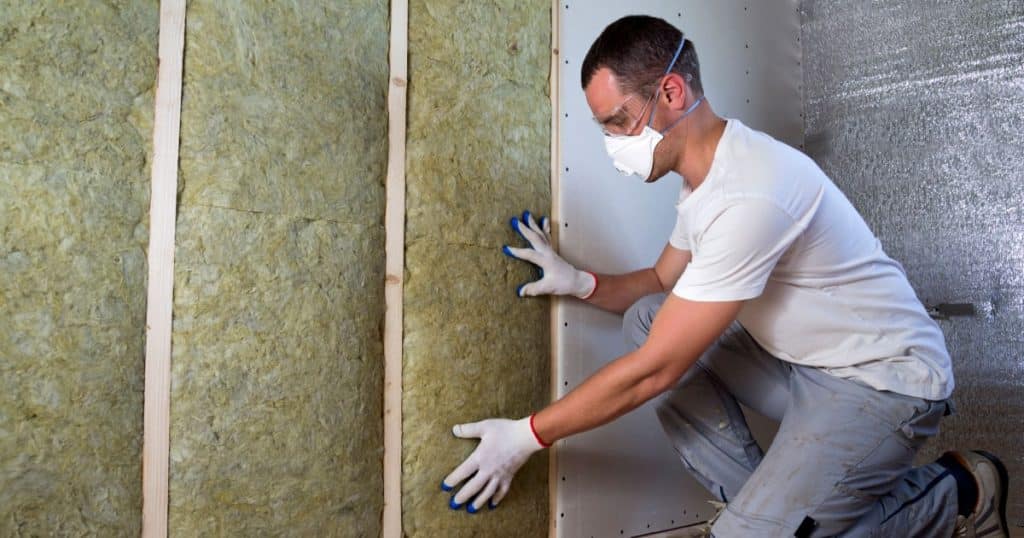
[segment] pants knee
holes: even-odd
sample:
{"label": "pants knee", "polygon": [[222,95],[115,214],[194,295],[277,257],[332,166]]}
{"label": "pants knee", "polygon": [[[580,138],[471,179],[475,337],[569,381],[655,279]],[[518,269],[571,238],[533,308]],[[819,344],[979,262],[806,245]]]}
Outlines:
{"label": "pants knee", "polygon": [[656,415],[666,434],[671,438],[675,438],[682,432],[695,433],[695,423],[699,421],[692,415],[702,413],[707,407],[694,405],[692,399],[695,395],[717,402],[721,399],[707,390],[715,384],[702,366],[694,365],[683,377],[675,387],[663,394],[656,400],[655,407]]}
{"label": "pants knee", "polygon": [[663,293],[644,296],[628,308],[623,317],[623,334],[627,345],[632,349],[640,347],[646,339],[656,314],[667,296]]}

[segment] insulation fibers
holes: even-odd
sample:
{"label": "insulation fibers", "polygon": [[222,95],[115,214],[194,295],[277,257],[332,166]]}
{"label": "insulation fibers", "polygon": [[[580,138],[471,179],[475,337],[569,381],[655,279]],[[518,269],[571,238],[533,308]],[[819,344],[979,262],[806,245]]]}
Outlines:
{"label": "insulation fibers", "polygon": [[146,1],[68,2],[6,2],[0,9],[0,536],[132,536],[140,533],[143,351],[145,314],[145,256],[149,141],[156,62],[157,2]]}
{"label": "insulation fibers", "polygon": [[176,252],[172,379],[170,535],[177,536],[379,536],[382,507],[382,336],[384,263],[383,186],[387,156],[385,97],[387,82],[388,2],[380,1],[212,2],[188,2],[181,145],[181,185]]}
{"label": "insulation fibers", "polygon": [[501,254],[501,245],[521,243],[508,226],[509,218],[527,208],[540,216],[550,207],[550,112],[548,86],[550,66],[550,3],[538,1],[496,1],[415,0],[410,2],[406,257],[403,398],[403,527],[410,537],[542,536],[547,534],[546,455],[535,455],[516,476],[509,494],[496,510],[473,515],[447,509],[449,495],[439,491],[440,481],[471,453],[477,442],[453,438],[452,425],[494,417],[520,418],[546,404],[549,394],[548,302],[544,299],[519,299],[514,292],[517,285],[537,277],[532,269]]}
{"label": "insulation fibers", "polygon": [[859,208],[891,256],[903,263],[911,281],[925,305],[972,303],[977,315],[940,320],[953,361],[957,386],[953,398],[960,412],[944,421],[942,434],[927,446],[921,458],[928,460],[949,449],[984,448],[1002,457],[1013,479],[1009,507],[1011,525],[1024,525],[1024,448],[1020,443],[1024,408],[1024,200],[1024,2],[999,0],[921,2],[889,1],[806,1],[802,3],[807,150]]}

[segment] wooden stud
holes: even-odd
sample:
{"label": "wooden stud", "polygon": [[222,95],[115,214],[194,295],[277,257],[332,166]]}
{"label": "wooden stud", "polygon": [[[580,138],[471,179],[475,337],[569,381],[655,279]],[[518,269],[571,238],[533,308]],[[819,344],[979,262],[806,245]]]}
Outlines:
{"label": "wooden stud", "polygon": [[385,241],[386,260],[384,340],[385,371],[384,376],[384,500],[382,535],[386,538],[398,538],[402,536],[401,486],[402,458],[402,413],[403,309],[405,198],[408,19],[408,0],[392,0],[390,19],[390,72],[388,97],[389,145],[388,165],[386,178]]}
{"label": "wooden stud", "polygon": [[170,371],[175,229],[183,57],[186,1],[182,0],[161,0],[160,7],[157,84],[155,98],[151,186],[145,362],[143,459],[143,496],[142,537],[147,538],[162,538],[167,537],[169,440]]}
{"label": "wooden stud", "polygon": [[[551,110],[550,143],[550,174],[551,206],[550,217],[553,247],[557,249],[561,221],[559,208],[560,168],[559,139],[560,110],[559,95],[560,65],[559,42],[559,0],[553,0],[551,7],[551,48],[549,89]],[[559,374],[557,357],[559,342],[559,322],[558,315],[560,299],[553,295],[550,304],[550,400],[555,401],[558,397],[558,378]],[[549,466],[548,480],[549,490],[549,537],[553,538],[557,537],[557,494],[559,486],[558,453],[558,444],[548,450]]]}

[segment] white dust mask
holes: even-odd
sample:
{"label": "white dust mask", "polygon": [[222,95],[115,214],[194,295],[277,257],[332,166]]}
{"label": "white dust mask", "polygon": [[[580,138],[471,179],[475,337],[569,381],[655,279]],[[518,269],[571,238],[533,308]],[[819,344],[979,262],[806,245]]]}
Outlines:
{"label": "white dust mask", "polygon": [[[695,101],[685,112],[682,116],[661,132],[657,131],[651,127],[649,122],[640,134],[632,136],[605,134],[604,139],[605,147],[608,154],[612,159],[614,167],[624,175],[634,174],[645,180],[649,179],[653,168],[654,154],[656,147],[664,137],[664,133],[666,133],[696,109],[703,100],[703,96]],[[652,110],[652,121],[654,114]]]}
{"label": "white dust mask", "polygon": [[640,135],[632,136],[621,136],[606,134],[604,138],[604,142],[607,153],[612,158],[614,167],[622,174],[627,176],[634,174],[644,179],[648,178],[652,172],[654,151],[658,143],[663,139],[663,135],[646,125]]}

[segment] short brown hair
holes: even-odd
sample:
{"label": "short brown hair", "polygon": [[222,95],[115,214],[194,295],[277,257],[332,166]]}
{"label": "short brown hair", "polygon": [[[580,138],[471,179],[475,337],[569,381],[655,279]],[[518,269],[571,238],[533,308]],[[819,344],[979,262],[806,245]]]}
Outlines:
{"label": "short brown hair", "polygon": [[[646,96],[654,93],[656,84],[665,73],[676,51],[683,36],[681,31],[663,19],[647,16],[633,15],[621,18],[606,27],[591,46],[583,62],[581,72],[581,82],[584,89],[588,86],[595,73],[602,67],[606,67],[614,73],[620,84],[620,89],[625,93],[634,93]],[[697,54],[693,42],[686,40],[681,53],[671,71],[684,76],[695,94],[703,95]]]}

